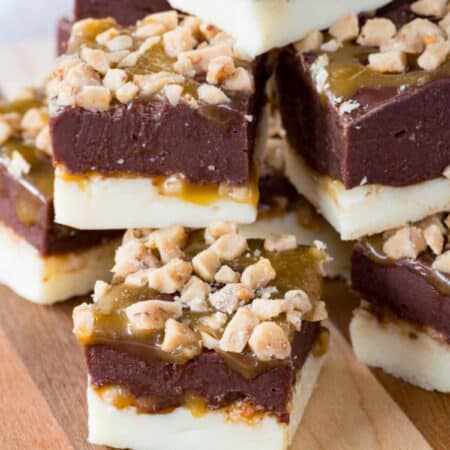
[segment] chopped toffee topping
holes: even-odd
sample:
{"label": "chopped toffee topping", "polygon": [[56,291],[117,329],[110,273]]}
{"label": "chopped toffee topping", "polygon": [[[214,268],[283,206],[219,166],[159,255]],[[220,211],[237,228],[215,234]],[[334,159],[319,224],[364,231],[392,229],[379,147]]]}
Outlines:
{"label": "chopped toffee topping", "polygon": [[403,90],[410,86],[418,86],[440,75],[450,75],[450,65],[448,58],[450,51],[450,15],[448,2],[443,0],[422,0],[410,4],[413,19],[403,24],[397,24],[385,17],[371,17],[361,20],[354,14],[346,16],[338,20],[325,32],[315,30],[293,45],[299,51],[316,55],[315,61],[311,64],[310,71],[318,91],[340,106],[341,115],[359,108],[358,104],[349,99],[361,87],[393,87]]}
{"label": "chopped toffee topping", "polygon": [[148,15],[134,26],[126,28],[120,27],[114,19],[86,19],[74,24],[66,55],[59,58],[50,87],[51,105],[57,110],[62,107],[75,105],[91,111],[104,111],[114,102],[127,104],[136,98],[158,97],[174,106],[183,103],[195,108],[202,104],[217,105],[230,103],[232,96],[254,92],[254,81],[248,59],[234,49],[233,39],[225,33],[193,16],[185,16],[172,11]]}
{"label": "chopped toffee topping", "polygon": [[240,370],[247,374],[254,373],[254,368],[271,362],[284,360],[290,356],[291,343],[296,333],[300,332],[303,321],[317,322],[326,318],[325,306],[321,299],[321,267],[327,256],[320,248],[298,247],[294,236],[271,236],[265,241],[244,239],[235,223],[221,222],[211,224],[204,232],[188,230],[181,226],[174,226],[158,230],[130,230],[125,234],[122,246],[117,251],[112,285],[100,281],[96,286],[92,304],[83,304],[74,310],[74,333],[85,346],[115,342],[141,343],[156,359],[183,364],[201,354],[205,348],[222,354],[242,358]]}

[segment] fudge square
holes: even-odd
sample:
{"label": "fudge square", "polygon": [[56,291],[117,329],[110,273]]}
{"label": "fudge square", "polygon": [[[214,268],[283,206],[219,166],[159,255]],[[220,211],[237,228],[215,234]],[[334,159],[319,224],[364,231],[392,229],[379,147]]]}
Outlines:
{"label": "fudge square", "polygon": [[450,217],[447,213],[431,216],[420,222],[380,235],[363,239],[355,245],[352,258],[352,287],[363,299],[361,307],[355,311],[350,328],[352,341],[356,355],[368,365],[380,367],[387,372],[426,389],[450,392],[450,258],[449,235]]}
{"label": "fudge square", "polygon": [[[128,26],[133,24],[137,21],[152,13],[164,11],[171,9],[170,5],[164,0],[75,0],[73,15],[74,21],[77,21],[88,18],[100,18],[111,17],[117,20],[120,25]],[[72,23],[69,19],[64,18],[59,21],[57,29],[57,42],[58,54],[63,54],[66,50],[68,41],[71,33]]]}
{"label": "fudge square", "polygon": [[43,93],[39,90],[31,90],[22,98],[0,106],[0,281],[26,299],[41,304],[50,304],[91,292],[97,279],[110,279],[109,269],[114,258],[114,252],[120,241],[120,233],[108,231],[81,231],[55,224],[53,208],[53,171],[49,141],[48,116]]}
{"label": "fudge square", "polygon": [[316,0],[312,2],[308,0],[241,0],[233,2],[233,8],[224,8],[224,0],[169,0],[170,5],[179,10],[195,15],[227,32],[235,38],[237,47],[243,52],[251,56],[262,54],[274,48],[287,45],[301,38],[314,28],[324,28],[343,15],[377,8],[388,3],[388,0]]}
{"label": "fudge square", "polygon": [[290,145],[287,168],[289,178],[304,195],[316,206],[341,234],[345,240],[394,228],[422,219],[428,215],[448,209],[450,202],[450,183],[446,169],[450,166],[450,119],[446,111],[450,100],[450,64],[448,57],[450,46],[447,33],[450,16],[444,16],[446,4],[439,12],[421,8],[404,1],[397,1],[373,15],[367,14],[359,18],[353,15],[344,17],[331,26],[326,34],[316,31],[281,53],[277,71],[281,110]]}
{"label": "fudge square", "polygon": [[194,17],[178,15],[174,10],[148,16],[133,27],[120,28],[114,19],[87,19],[74,25],[68,54],[60,58],[50,86],[50,128],[56,169],[55,190],[56,222],[84,229],[139,227],[160,227],[177,223],[193,227],[202,227],[214,220],[233,220],[244,223],[255,221],[257,205],[257,174],[253,163],[256,148],[264,143],[264,133],[258,131],[264,100],[264,84],[266,77],[265,57],[248,62],[233,49],[233,41],[228,35]]}
{"label": "fudge square", "polygon": [[232,222],[213,223],[205,230],[189,230],[177,225],[157,230],[129,230],[117,252],[112,284],[98,283],[94,292],[94,303],[81,305],[74,310],[74,332],[85,350],[88,372],[89,439],[91,443],[138,450],[209,450],[213,441],[215,450],[237,449],[257,448],[261,450],[286,450],[293,438],[315,384],[327,350],[328,333],[319,322],[326,318],[325,304],[321,300],[322,264],[328,256],[317,247],[299,247],[293,235],[272,236],[264,240],[246,240]]}

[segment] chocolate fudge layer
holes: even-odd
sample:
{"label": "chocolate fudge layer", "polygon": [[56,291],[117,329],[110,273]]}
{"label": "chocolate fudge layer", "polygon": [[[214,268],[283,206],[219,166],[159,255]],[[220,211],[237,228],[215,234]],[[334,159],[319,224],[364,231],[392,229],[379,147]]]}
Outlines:
{"label": "chocolate fudge layer", "polygon": [[[73,36],[74,43],[70,51],[79,61],[81,70],[93,77],[81,90],[92,91],[90,84],[98,86],[105,75],[108,88],[97,87],[106,103],[96,104],[99,97],[85,96],[83,91],[69,99],[65,98],[65,90],[71,82],[71,63],[63,63],[55,81],[59,83],[51,103],[53,112],[50,124],[55,162],[73,175],[96,173],[109,176],[122,175],[162,177],[178,174],[190,183],[243,185],[251,182],[253,175],[252,161],[258,124],[264,102],[263,88],[267,73],[264,56],[253,62],[245,61],[234,55],[230,38],[215,29],[206,29],[193,18],[176,17],[176,12],[169,12],[169,19],[150,17],[136,27],[120,29],[120,38],[130,46],[121,53],[122,60],[105,70],[89,59],[90,65],[83,62],[87,54],[104,56],[113,53],[107,49],[112,47],[103,33],[118,25],[112,21],[98,21],[97,41],[89,29],[80,27]],[[158,35],[147,37],[149,23],[161,29]],[[121,80],[117,86],[108,83],[120,73]],[[213,58],[223,58],[217,60],[222,69],[211,65]],[[168,85],[173,86],[173,94],[165,89]],[[80,46],[92,47],[91,53]],[[123,95],[124,91],[132,92],[131,96]],[[202,42],[202,47],[193,47]]]}
{"label": "chocolate fudge layer", "polygon": [[119,408],[134,406],[146,413],[160,413],[179,406],[188,406],[193,396],[203,402],[207,410],[236,406],[236,402],[246,405],[254,413],[274,414],[280,422],[288,423],[296,377],[311,352],[319,358],[326,350],[327,332],[321,328],[320,321],[326,317],[325,305],[321,301],[321,269],[325,256],[318,248],[298,247],[294,236],[272,236],[265,241],[244,239],[232,222],[213,223],[206,231],[189,231],[178,225],[156,231],[130,230],[117,254],[112,285],[101,283],[95,289],[94,304],[77,307],[74,312],[75,333],[85,348],[91,385],[102,395],[102,389],[118,388],[112,403]]}
{"label": "chocolate fudge layer", "polygon": [[[321,173],[343,182],[346,188],[353,188],[363,183],[393,186],[405,186],[440,177],[450,162],[450,120],[446,111],[450,98],[450,63],[446,59],[438,67],[425,70],[417,65],[422,60],[416,56],[423,51],[424,43],[420,42],[417,50],[409,56],[400,52],[399,58],[407,60],[404,66],[383,74],[367,63],[379,49],[372,46],[355,43],[355,38],[364,43],[356,27],[356,33],[343,42],[333,43],[335,48],[328,50],[322,49],[303,51],[302,44],[286,48],[281,52],[277,69],[277,76],[281,110],[290,145],[299,152],[312,168]],[[379,45],[394,48],[409,30],[400,27],[408,27],[416,15],[407,10],[411,6],[402,2],[395,2],[382,10],[380,16],[394,19],[388,27],[398,27],[398,41],[394,36],[390,42],[389,37]],[[436,40],[443,41],[446,37],[445,31],[430,21],[420,25],[432,29]]]}
{"label": "chocolate fudge layer", "polygon": [[[8,125],[11,136],[0,145],[0,221],[32,245],[44,256],[81,250],[98,245],[104,241],[119,237],[118,232],[79,231],[74,229],[54,224],[53,195],[53,169],[50,155],[45,151],[37,148],[33,140],[39,134],[35,124],[41,122],[45,124],[47,116],[40,100],[23,100],[0,106],[0,122]],[[20,130],[20,120],[25,127]],[[12,128],[17,124],[17,129]]]}
{"label": "chocolate fudge layer", "polygon": [[147,15],[154,13],[171,9],[169,3],[164,0],[75,0],[74,15],[75,21],[87,18],[96,18],[113,17],[121,25],[127,26],[135,23]]}
{"label": "chocolate fudge layer", "polygon": [[155,413],[186,404],[188,396],[196,395],[205,400],[209,409],[216,409],[229,405],[235,401],[244,398],[256,409],[273,413],[282,421],[289,422],[289,403],[297,370],[301,369],[319,335],[320,323],[304,323],[300,332],[296,334],[292,343],[292,359],[283,361],[270,367],[255,377],[249,379],[234,368],[247,365],[245,360],[233,355],[222,355],[213,351],[207,351],[183,365],[148,358],[145,347],[131,344],[118,344],[94,345],[86,348],[86,357],[91,385],[97,389],[110,385],[120,386],[137,399],[140,409],[146,412]]}
{"label": "chocolate fudge layer", "polygon": [[[386,254],[384,250],[386,241],[380,236],[364,239],[355,245],[352,257],[352,287],[362,298],[370,303],[370,309],[379,316],[382,317],[386,308],[400,318],[405,319],[415,324],[427,326],[435,330],[450,339],[450,273],[439,270],[435,263],[438,260],[431,249],[423,249],[416,258],[408,257],[395,258]],[[447,258],[444,253],[440,260]]]}

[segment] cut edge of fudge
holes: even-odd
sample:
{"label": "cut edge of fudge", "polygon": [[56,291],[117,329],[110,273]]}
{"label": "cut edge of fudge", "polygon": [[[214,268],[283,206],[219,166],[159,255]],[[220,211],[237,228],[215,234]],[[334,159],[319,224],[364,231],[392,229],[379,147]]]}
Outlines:
{"label": "cut edge of fudge", "polygon": [[[82,304],[74,310],[74,332],[86,351],[91,386],[100,395],[105,386],[108,398],[118,409],[134,407],[149,416],[155,413],[156,421],[161,420],[160,411],[188,406],[192,395],[203,402],[205,412],[230,408],[239,420],[239,414],[248,419],[275,417],[279,423],[289,423],[295,375],[309,355],[322,356],[326,351],[328,333],[320,327],[320,321],[326,318],[325,304],[320,300],[323,262],[327,259],[322,247],[299,248],[293,235],[270,236],[264,241],[247,240],[240,234],[236,223],[218,222],[209,226],[204,233],[174,226],[158,230],[129,230],[117,252],[112,284],[98,283],[94,291],[94,304]],[[208,367],[215,372],[213,385],[200,378]],[[270,392],[257,389],[273,376],[277,380]],[[295,265],[295,279],[290,278]]]}
{"label": "cut edge of fudge", "polygon": [[[384,17],[350,15],[342,18],[330,27],[326,35],[317,30],[281,53],[277,71],[283,118],[291,145],[318,171],[342,181],[347,188],[356,187],[365,180],[370,183],[391,186],[404,186],[438,178],[450,163],[450,156],[445,137],[449,127],[444,113],[450,92],[450,86],[448,82],[450,42],[446,37],[450,18],[445,9],[428,15],[423,11],[416,10],[414,21],[408,15],[400,15],[407,23],[395,23],[387,17],[395,17],[394,11]],[[430,159],[425,156],[424,147],[433,149],[435,157]],[[404,2],[395,2],[390,8],[404,8]],[[353,84],[348,82],[346,76],[353,80]]]}
{"label": "cut edge of fudge", "polygon": [[286,162],[286,175],[299,192],[315,206],[340,235],[342,240],[354,240],[367,235],[373,235],[391,229],[400,227],[408,223],[418,221],[432,214],[448,210],[450,203],[450,179],[446,176],[414,185],[402,187],[394,187],[366,184],[350,189],[345,189],[343,183],[314,171],[298,153],[290,146],[286,150],[285,156]]}
{"label": "cut edge of fudge", "polygon": [[446,393],[450,392],[450,345],[417,328],[413,323],[393,317],[389,320],[381,320],[374,314],[364,308],[359,308],[354,311],[354,316],[350,325],[350,334],[353,348],[358,359],[369,366],[380,368],[384,371],[396,377],[427,390],[434,390]]}

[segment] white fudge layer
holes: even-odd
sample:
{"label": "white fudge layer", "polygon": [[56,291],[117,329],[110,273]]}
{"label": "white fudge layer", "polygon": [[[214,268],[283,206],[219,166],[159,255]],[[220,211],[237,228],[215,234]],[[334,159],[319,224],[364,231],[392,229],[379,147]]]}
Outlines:
{"label": "white fudge layer", "polygon": [[128,448],[134,450],[212,450],[252,450],[286,450],[293,438],[315,386],[325,356],[318,358],[310,355],[307,359],[298,379],[294,396],[290,425],[283,424],[269,415],[256,424],[232,421],[222,411],[211,411],[199,418],[194,417],[188,409],[181,407],[168,414],[138,414],[134,408],[118,409],[105,401],[89,386],[87,391],[89,418],[89,440],[92,444],[105,445],[117,448]]}
{"label": "white fudge layer", "polygon": [[264,239],[273,233],[282,234],[292,234],[296,236],[299,244],[311,246],[318,240],[326,244],[328,253],[333,260],[325,264],[326,276],[332,278],[338,277],[349,278],[350,258],[353,244],[341,241],[339,236],[333,228],[325,222],[318,223],[310,227],[303,225],[299,219],[300,212],[292,211],[281,215],[264,218],[258,218],[255,223],[241,226],[241,233],[247,238],[255,238]]}
{"label": "white fudge layer", "polygon": [[241,203],[225,199],[221,199],[209,204],[202,204],[192,203],[176,197],[161,195],[157,188],[153,184],[150,178],[124,178],[116,177],[112,178],[96,176],[87,178],[82,181],[70,180],[61,175],[57,169],[55,180],[54,198],[56,222],[65,225],[80,229],[160,228],[175,224],[180,224],[187,227],[200,228],[208,226],[211,222],[221,220],[228,220],[240,223],[251,223],[256,219],[257,211],[256,205],[252,203]]}
{"label": "white fudge layer", "polygon": [[325,28],[331,25],[335,20],[348,13],[365,11],[375,9],[388,3],[388,0],[259,0],[228,0],[226,6],[222,0],[169,0],[170,4],[175,8],[198,16],[204,20],[213,24],[230,34],[236,39],[237,47],[248,55],[253,57],[274,48],[284,46],[301,38],[308,32],[316,28]]}
{"label": "white fudge layer", "polygon": [[382,323],[372,314],[362,309],[357,309],[350,325],[350,334],[355,353],[359,360],[370,366],[377,367],[394,376],[427,390],[435,390],[448,393],[450,389],[450,345],[438,341],[432,338],[428,334],[419,331],[407,322],[402,320]]}
{"label": "white fudge layer", "polygon": [[22,297],[32,302],[40,304],[47,305],[66,300],[72,297],[87,294],[92,290],[96,280],[107,280],[111,278],[110,270],[114,261],[114,252],[120,241],[116,240],[82,251],[44,257],[30,244],[7,227],[0,225],[0,283],[4,284]]}
{"label": "white fudge layer", "polygon": [[377,185],[365,185],[356,187],[352,189],[345,189],[341,182],[319,174],[310,168],[301,157],[292,148],[285,149],[286,165],[286,174],[298,191],[312,203],[340,234],[343,240],[354,240],[366,235],[370,235],[382,232],[386,230],[403,226],[410,222],[418,221],[432,214],[450,210],[450,180],[444,177],[405,187],[392,187]]}

